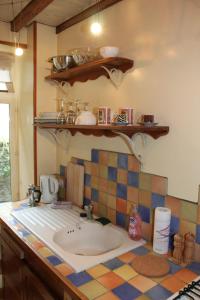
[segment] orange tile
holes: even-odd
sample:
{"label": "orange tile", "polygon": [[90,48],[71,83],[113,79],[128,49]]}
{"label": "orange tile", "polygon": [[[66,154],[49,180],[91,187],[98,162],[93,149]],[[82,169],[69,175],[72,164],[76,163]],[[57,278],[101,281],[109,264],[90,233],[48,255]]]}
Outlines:
{"label": "orange tile", "polygon": [[93,212],[94,214],[98,214],[98,203],[94,202],[93,205]]}
{"label": "orange tile", "polygon": [[195,243],[194,258],[195,262],[200,262],[200,244]]}
{"label": "orange tile", "polygon": [[117,172],[117,182],[119,183],[126,184],[127,186],[128,174],[127,170],[122,169],[118,169]]}
{"label": "orange tile", "polygon": [[200,224],[200,206],[198,205],[197,219],[197,224]]}
{"label": "orange tile", "polygon": [[111,292],[107,292],[109,293],[106,293],[103,295],[95,299],[96,300],[118,300],[120,299]]}
{"label": "orange tile", "polygon": [[99,202],[102,204],[107,206],[108,204],[108,194],[104,192],[100,191],[99,194]]}
{"label": "orange tile", "polygon": [[112,209],[108,207],[107,210],[107,218],[113,223],[111,224],[116,224],[116,210]]}
{"label": "orange tile", "polygon": [[73,273],[75,271],[70,267],[65,264],[65,263],[61,263],[63,264],[60,264],[54,267],[64,276],[66,276]]}
{"label": "orange tile", "polygon": [[168,181],[166,177],[158,176],[153,175],[152,178],[152,192],[162,195],[164,195],[164,197],[167,193],[167,187]]}
{"label": "orange tile", "polygon": [[91,199],[91,188],[86,186],[84,188],[84,196],[89,199]]}
{"label": "orange tile", "polygon": [[44,243],[43,245],[40,241],[36,241],[31,244],[31,245],[35,250],[36,248],[36,250],[41,248],[44,247]]}
{"label": "orange tile", "polygon": [[95,176],[91,176],[91,187],[94,188],[98,189],[99,185],[99,177]]}
{"label": "orange tile", "polygon": [[112,195],[108,194],[108,196],[107,201],[108,199],[107,205],[108,207],[113,209],[116,210],[116,197]]}
{"label": "orange tile", "polygon": [[157,285],[157,283],[150,279],[141,275],[138,275],[136,276],[128,282],[132,285],[138,289],[142,292],[144,293],[153,287]]}
{"label": "orange tile", "polygon": [[175,293],[181,289],[185,286],[185,282],[181,280],[177,277],[176,277],[173,275],[169,277],[161,282],[160,285],[161,285],[170,291],[174,293]]}
{"label": "orange tile", "polygon": [[120,198],[117,198],[116,207],[117,207],[117,211],[123,213],[125,213],[126,215],[127,207],[127,201]]}
{"label": "orange tile", "polygon": [[92,163],[91,168],[91,174],[94,176],[99,176],[99,165],[95,163]]}
{"label": "orange tile", "polygon": [[108,165],[108,154],[110,154],[106,151],[99,151],[99,163],[103,165]]}
{"label": "orange tile", "polygon": [[146,207],[151,207],[151,194],[153,194],[149,191],[141,190],[139,190],[139,204],[140,204]]}
{"label": "orange tile", "polygon": [[134,187],[128,186],[127,191],[127,200],[128,200],[137,204],[138,204],[139,195],[139,191],[138,189]]}
{"label": "orange tile", "polygon": [[99,190],[104,192],[108,192],[108,180],[107,180],[103,178],[99,178]]}
{"label": "orange tile", "polygon": [[118,258],[122,261],[127,264],[131,262],[136,256],[136,255],[131,252],[127,252],[127,253],[120,255]]}
{"label": "orange tile", "polygon": [[117,186],[116,182],[110,181],[108,183],[108,193],[112,195],[116,195]]}
{"label": "orange tile", "polygon": [[85,161],[84,165],[85,167],[85,173],[90,174],[91,174],[91,167],[92,163],[88,161]]}
{"label": "orange tile", "polygon": [[190,282],[197,277],[197,274],[187,269],[183,269],[179,271],[174,274],[174,276],[175,276],[186,283],[189,283]]}
{"label": "orange tile", "polygon": [[128,170],[136,172],[139,172],[140,170],[140,162],[135,158],[136,157],[132,155],[128,155]]}
{"label": "orange tile", "polygon": [[112,272],[110,272],[97,279],[100,283],[108,289],[113,289],[118,286],[124,283],[124,280],[114,273]]}
{"label": "orange tile", "polygon": [[173,215],[177,217],[180,217],[181,207],[181,199],[179,199],[175,197],[167,195],[166,198],[165,206],[171,209],[172,216]]}

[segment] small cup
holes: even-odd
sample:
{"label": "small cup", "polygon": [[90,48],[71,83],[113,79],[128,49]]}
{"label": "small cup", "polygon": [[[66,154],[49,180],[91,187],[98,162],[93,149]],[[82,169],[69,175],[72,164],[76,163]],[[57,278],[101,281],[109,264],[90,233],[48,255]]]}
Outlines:
{"label": "small cup", "polygon": [[154,115],[143,115],[142,118],[142,122],[147,123],[154,123]]}

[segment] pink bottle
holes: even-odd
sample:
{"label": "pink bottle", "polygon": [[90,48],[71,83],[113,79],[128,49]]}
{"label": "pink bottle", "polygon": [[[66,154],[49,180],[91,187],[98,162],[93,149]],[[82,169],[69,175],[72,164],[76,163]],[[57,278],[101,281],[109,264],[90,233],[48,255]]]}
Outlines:
{"label": "pink bottle", "polygon": [[137,206],[133,204],[132,209],[130,216],[129,223],[129,227],[128,232],[129,236],[131,239],[136,241],[141,239],[142,237],[142,221],[140,215],[138,213]]}

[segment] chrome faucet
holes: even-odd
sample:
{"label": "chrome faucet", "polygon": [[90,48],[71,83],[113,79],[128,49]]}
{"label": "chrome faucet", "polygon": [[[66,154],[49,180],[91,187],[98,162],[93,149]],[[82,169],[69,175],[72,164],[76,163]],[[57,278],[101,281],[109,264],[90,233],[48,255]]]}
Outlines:
{"label": "chrome faucet", "polygon": [[92,203],[88,205],[85,205],[84,208],[85,212],[86,210],[87,215],[87,219],[89,220],[93,220],[93,213],[92,215],[93,211],[93,204]]}

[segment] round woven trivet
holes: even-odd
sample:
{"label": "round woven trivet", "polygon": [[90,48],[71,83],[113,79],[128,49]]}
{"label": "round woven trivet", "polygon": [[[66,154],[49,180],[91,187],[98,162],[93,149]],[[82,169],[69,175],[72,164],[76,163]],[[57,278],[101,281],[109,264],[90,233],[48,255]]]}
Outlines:
{"label": "round woven trivet", "polygon": [[141,256],[134,258],[131,265],[137,273],[141,274],[148,277],[160,277],[165,275],[169,272],[170,268],[169,264],[165,258],[158,256],[150,254],[149,255]]}

